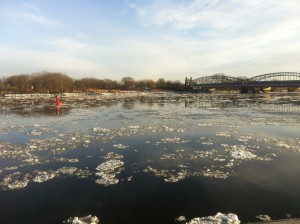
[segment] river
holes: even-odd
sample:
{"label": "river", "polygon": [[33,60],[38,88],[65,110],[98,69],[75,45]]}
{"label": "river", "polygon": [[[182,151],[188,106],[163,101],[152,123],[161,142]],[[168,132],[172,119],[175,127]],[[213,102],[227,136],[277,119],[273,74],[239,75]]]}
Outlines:
{"label": "river", "polygon": [[107,96],[61,97],[62,107],[57,111],[54,98],[1,98],[0,113],[0,215],[1,223],[15,223],[46,224],[61,223],[71,217],[93,215],[97,216],[102,224],[129,224],[178,223],[175,219],[180,216],[185,216],[187,220],[197,217],[213,215],[219,212],[237,214],[242,222],[258,221],[255,216],[262,214],[269,215],[273,220],[291,217],[300,218],[300,94],[262,94],[252,95],[230,94],[200,94],[148,93],[128,96],[114,94]]}

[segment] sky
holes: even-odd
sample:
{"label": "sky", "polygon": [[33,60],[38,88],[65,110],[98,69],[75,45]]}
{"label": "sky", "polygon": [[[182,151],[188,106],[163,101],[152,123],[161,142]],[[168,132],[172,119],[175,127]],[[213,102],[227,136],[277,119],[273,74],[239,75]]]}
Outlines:
{"label": "sky", "polygon": [[250,77],[273,72],[300,72],[300,0],[294,0],[112,0],[0,0],[0,77],[22,74],[30,74],[43,71],[60,72],[76,79],[91,77],[102,79],[106,78],[117,80],[129,76],[136,80],[149,79],[155,80],[159,79],[184,81],[185,77],[197,78],[220,73],[233,77],[244,76]]}

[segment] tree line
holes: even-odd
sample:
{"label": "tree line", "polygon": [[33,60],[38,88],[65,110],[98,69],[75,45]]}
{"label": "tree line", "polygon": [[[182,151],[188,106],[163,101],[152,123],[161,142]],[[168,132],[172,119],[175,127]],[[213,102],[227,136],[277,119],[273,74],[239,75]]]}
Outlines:
{"label": "tree line", "polygon": [[151,91],[156,90],[175,91],[179,91],[184,90],[184,85],[179,81],[167,81],[161,78],[156,81],[146,79],[142,80],[136,80],[130,76],[124,77],[119,81],[112,80],[108,79],[86,78],[78,79],[73,79],[67,75],[62,73],[52,72],[39,72],[39,73],[15,75],[8,77],[0,79],[0,91],[7,93],[53,93],[66,92],[100,90],[122,90]]}

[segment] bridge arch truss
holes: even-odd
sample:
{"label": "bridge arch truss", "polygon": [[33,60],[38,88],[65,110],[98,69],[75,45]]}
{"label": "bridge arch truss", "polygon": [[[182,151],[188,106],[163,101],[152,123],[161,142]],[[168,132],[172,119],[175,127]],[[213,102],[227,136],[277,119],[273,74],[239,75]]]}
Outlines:
{"label": "bridge arch truss", "polygon": [[196,79],[191,82],[192,86],[197,87],[207,87],[207,88],[211,87],[224,86],[229,86],[227,87],[233,86],[237,86],[239,85],[244,81],[240,79],[235,77],[226,76],[222,74],[215,74],[217,75],[208,76]]}
{"label": "bridge arch truss", "polygon": [[300,73],[294,72],[278,72],[276,73],[272,73],[255,76],[251,78],[239,78],[227,76],[223,74],[217,74],[210,76],[203,77],[192,80],[192,78],[188,79],[186,77],[186,87],[195,89],[210,88],[225,88],[229,87],[230,88],[234,87],[241,88],[254,88],[259,87],[257,88],[268,87],[295,87],[300,88]]}
{"label": "bridge arch truss", "polygon": [[300,81],[300,73],[294,72],[280,72],[278,73],[272,73],[255,76],[251,78],[250,77],[250,81],[298,81],[296,80]]}

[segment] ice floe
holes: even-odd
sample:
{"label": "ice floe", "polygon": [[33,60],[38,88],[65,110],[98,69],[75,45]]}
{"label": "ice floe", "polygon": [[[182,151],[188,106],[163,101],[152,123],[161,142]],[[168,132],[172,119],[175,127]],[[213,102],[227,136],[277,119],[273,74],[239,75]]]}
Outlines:
{"label": "ice floe", "polygon": [[99,224],[100,222],[99,218],[97,216],[87,215],[89,216],[81,217],[73,217],[73,218],[71,217],[65,221],[63,221],[63,223],[70,224]]}
{"label": "ice floe", "polygon": [[147,167],[147,168],[143,170],[143,171],[147,173],[148,172],[153,174],[158,177],[163,177],[165,181],[166,182],[170,182],[174,183],[184,179],[189,175],[187,171],[183,170],[179,171],[180,172],[175,172],[168,170],[165,169],[161,170],[156,169],[150,166]]}
{"label": "ice floe", "polygon": [[3,178],[2,183],[1,181],[0,185],[3,190],[12,190],[24,188],[28,186],[30,176],[28,175],[26,175],[22,176],[20,172],[16,172],[11,174],[10,174]]}
{"label": "ice floe", "polygon": [[204,127],[210,127],[213,125],[210,123],[200,123],[196,125],[199,125],[197,126]]}
{"label": "ice floe", "polygon": [[57,176],[57,172],[54,172],[49,170],[47,171],[38,171],[34,172],[35,175],[32,180],[33,182],[37,182],[40,183],[45,182],[51,179],[52,179]]}
{"label": "ice floe", "polygon": [[221,137],[231,137],[232,133],[233,132],[227,131],[219,131],[218,133],[217,131],[215,135]]}
{"label": "ice floe", "polygon": [[120,160],[116,159],[111,159],[105,162],[104,162],[96,167],[96,170],[99,171],[94,174],[99,177],[101,177],[95,181],[98,185],[99,184],[107,186],[117,184],[119,181],[116,176],[117,175],[125,168],[123,166],[124,164],[125,163]]}
{"label": "ice floe", "polygon": [[265,222],[270,221],[272,220],[270,216],[263,214],[259,214],[261,215],[256,215],[255,217],[260,220],[263,221],[267,221]]}
{"label": "ice floe", "polygon": [[222,146],[224,147],[226,152],[229,153],[230,156],[235,159],[246,160],[250,160],[256,158],[257,156],[251,152],[245,147],[247,146],[241,145],[236,145],[230,146],[225,144],[225,145]]}
{"label": "ice floe", "polygon": [[123,157],[123,155],[115,153],[116,152],[109,152],[104,156],[101,158],[108,159],[122,159]]}
{"label": "ice floe", "polygon": [[183,222],[187,221],[186,217],[184,216],[180,216],[174,220],[178,222]]}
{"label": "ice floe", "polygon": [[188,224],[239,224],[240,222],[237,215],[232,213],[224,214],[219,212],[214,216],[208,216],[199,218],[195,218],[186,223]]}
{"label": "ice floe", "polygon": [[122,144],[114,144],[113,146],[116,148],[120,149],[124,149],[130,147]]}
{"label": "ice floe", "polygon": [[27,187],[30,182],[41,183],[45,182],[54,178],[74,176],[80,178],[86,178],[91,175],[91,173],[87,168],[85,169],[79,169],[75,167],[63,167],[56,170],[48,170],[44,171],[40,170],[35,170],[31,173],[27,173],[23,174],[19,171],[9,174],[5,176],[0,184],[1,188],[4,190],[10,190],[19,189]]}

